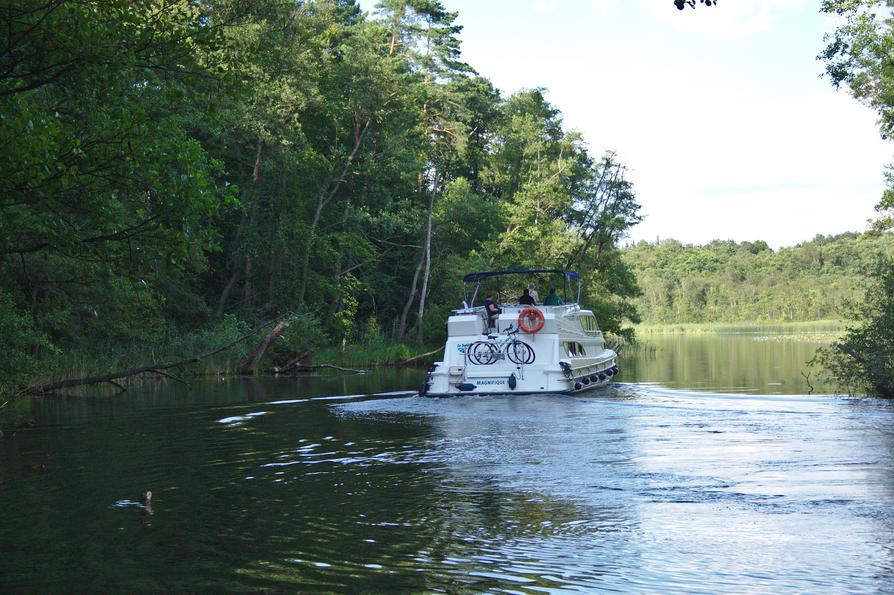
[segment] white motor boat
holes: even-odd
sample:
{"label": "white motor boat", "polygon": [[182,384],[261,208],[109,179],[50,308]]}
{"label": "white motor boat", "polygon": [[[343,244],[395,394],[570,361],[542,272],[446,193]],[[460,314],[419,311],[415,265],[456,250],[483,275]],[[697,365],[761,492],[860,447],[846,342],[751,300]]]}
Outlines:
{"label": "white motor boat", "polygon": [[[427,378],[420,388],[420,395],[436,397],[456,395],[556,393],[576,394],[606,385],[618,373],[617,352],[605,347],[605,341],[592,311],[580,308],[580,276],[577,272],[552,269],[514,269],[467,274],[464,278],[464,288],[471,282],[475,284],[471,299],[464,300],[462,308],[453,311],[447,322],[448,335],[443,360],[430,365]],[[521,276],[520,288],[527,276],[535,274],[557,274],[563,276],[567,297],[569,281],[578,280],[577,299],[567,304],[555,305],[500,303],[501,314],[489,317],[483,305],[474,305],[480,296],[481,282],[498,276],[509,275]]]}

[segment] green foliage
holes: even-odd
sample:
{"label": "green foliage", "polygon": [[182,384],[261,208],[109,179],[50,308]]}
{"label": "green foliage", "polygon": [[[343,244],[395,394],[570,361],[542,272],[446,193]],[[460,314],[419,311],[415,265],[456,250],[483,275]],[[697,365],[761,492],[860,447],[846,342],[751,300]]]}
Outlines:
{"label": "green foliage", "polygon": [[834,380],[850,394],[861,393],[887,398],[894,398],[894,303],[894,260],[888,259],[880,264],[862,301],[851,305],[857,323],[847,327],[843,336],[828,347],[821,349],[812,362],[826,376]]}
{"label": "green foliage", "polygon": [[265,355],[265,360],[272,365],[282,365],[302,356],[307,361],[307,353],[313,354],[321,348],[332,343],[332,339],[325,331],[319,317],[311,313],[301,313],[288,317],[289,326],[276,342],[270,345]]}
{"label": "green foliage", "polygon": [[[894,138],[894,70],[891,59],[891,52],[894,45],[894,5],[887,0],[823,0],[821,10],[826,13],[836,15],[839,25],[833,33],[825,38],[828,45],[818,57],[826,63],[826,73],[835,87],[846,86],[859,101],[872,108],[879,116],[878,125],[883,138]],[[891,228],[894,212],[894,176],[890,165],[885,174],[888,186],[876,208],[880,214],[877,224],[880,229]]]}
{"label": "green foliage", "polygon": [[622,257],[635,273],[642,295],[633,301],[644,322],[654,324],[756,321],[800,321],[851,318],[852,314],[843,309],[844,301],[855,299],[862,290],[864,280],[874,269],[877,258],[894,256],[894,235],[873,233],[865,234],[848,233],[832,237],[818,236],[812,241],[774,252],[763,242],[745,242],[715,241],[703,246],[685,246],[673,239],[656,243],[642,242],[624,249]]}
{"label": "green foliage", "polygon": [[11,296],[0,290],[0,335],[4,340],[4,347],[0,352],[0,395],[18,388],[17,383],[29,380],[38,367],[36,361],[32,356],[33,347],[41,342],[41,338],[34,328],[32,321],[23,316],[16,307]]}
{"label": "green foliage", "polygon": [[[894,70],[890,53],[894,45],[894,4],[887,0],[823,0],[821,11],[839,16],[839,26],[832,35],[826,38],[828,45],[819,58],[826,62],[826,72],[835,86],[846,85],[857,99],[875,110],[879,117],[878,124],[883,138],[891,138],[894,133]],[[875,275],[878,285],[867,293],[865,303],[854,310],[859,326],[849,327],[845,337],[820,355],[820,362],[827,364],[826,370],[845,387],[867,388],[869,392],[890,398],[894,397],[894,367],[890,345],[894,342],[894,327],[891,323],[891,269],[888,263]],[[888,166],[885,173],[887,188],[876,208],[880,215],[874,226],[879,230],[890,229],[894,223],[894,166]],[[880,292],[887,289],[887,296]]]}
{"label": "green foliage", "polygon": [[32,361],[46,374],[89,372],[170,357],[206,339],[230,337],[235,331],[286,312],[305,312],[272,349],[270,357],[284,359],[334,342],[389,362],[413,354],[407,347],[394,347],[396,337],[415,330],[418,342],[443,340],[445,316],[458,304],[462,275],[470,270],[522,266],[576,267],[592,286],[587,295],[606,329],[618,332],[637,315],[628,301],[638,290],[616,244],[639,219],[635,195],[613,153],[592,159],[579,133],[564,128],[561,115],[538,88],[503,99],[493,85],[460,60],[458,17],[437,0],[385,0],[376,19],[365,18],[354,0],[260,1],[210,0],[75,2],[16,2],[0,12],[4,52],[0,60],[0,254],[0,322],[9,387],[26,383]]}
{"label": "green foliage", "polygon": [[369,367],[383,365],[397,364],[424,351],[422,349],[404,344],[391,342],[382,338],[353,344],[343,347],[333,347],[322,349],[314,355],[314,362],[318,364],[330,364],[358,368]]}

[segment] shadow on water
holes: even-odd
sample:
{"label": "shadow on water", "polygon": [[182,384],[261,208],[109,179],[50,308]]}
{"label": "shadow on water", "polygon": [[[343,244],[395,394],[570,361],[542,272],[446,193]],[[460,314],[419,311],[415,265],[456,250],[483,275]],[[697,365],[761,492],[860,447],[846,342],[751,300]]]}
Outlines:
{"label": "shadow on water", "polygon": [[[543,396],[424,399],[413,395],[419,371],[387,371],[374,375],[298,380],[206,381],[192,386],[150,385],[125,396],[30,401],[27,406],[40,425],[8,434],[0,443],[0,590],[220,590],[457,591],[573,589],[640,591],[875,591],[894,581],[892,558],[894,486],[894,412],[889,403],[813,397],[702,393],[624,383],[586,397]],[[152,516],[135,504],[146,489],[153,490]]]}

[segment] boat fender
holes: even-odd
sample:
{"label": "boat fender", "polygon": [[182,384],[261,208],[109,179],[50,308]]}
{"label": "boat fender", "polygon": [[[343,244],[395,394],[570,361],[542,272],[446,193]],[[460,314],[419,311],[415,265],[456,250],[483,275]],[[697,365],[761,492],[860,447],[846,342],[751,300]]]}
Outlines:
{"label": "boat fender", "polygon": [[581,378],[581,382],[585,385],[589,385],[590,384],[590,380],[589,377],[585,376]]}
{"label": "boat fender", "polygon": [[515,389],[517,385],[517,381],[516,377],[514,373],[511,373],[508,379],[508,384],[510,389],[514,390]]}
{"label": "boat fender", "polygon": [[428,386],[428,382],[424,382],[420,384],[419,389],[419,396],[421,397],[425,397],[427,393]]}
{"label": "boat fender", "polygon": [[620,371],[618,366],[616,365],[614,365],[611,369],[614,375],[617,375],[619,372]]}
{"label": "boat fender", "polygon": [[599,380],[604,380],[604,376],[600,377],[600,375],[595,374],[591,374],[593,375],[590,375],[590,380],[595,383],[596,382]]}
{"label": "boat fender", "polygon": [[580,382],[576,382],[574,385],[574,389],[576,390],[580,390],[582,387],[581,383]]}
{"label": "boat fender", "polygon": [[519,326],[525,333],[534,334],[540,331],[543,327],[545,323],[544,313],[535,307],[526,307],[520,312],[518,320]]}
{"label": "boat fender", "polygon": [[456,385],[456,388],[460,391],[464,392],[471,391],[475,390],[478,387],[474,384],[470,383],[461,383]]}
{"label": "boat fender", "polygon": [[429,366],[428,371],[430,373],[434,372],[438,366],[438,362],[434,362]]}
{"label": "boat fender", "polygon": [[612,368],[609,368],[604,371],[607,376],[610,377],[614,375],[614,372]]}
{"label": "boat fender", "polygon": [[597,376],[600,381],[604,381],[606,379],[606,375],[605,373],[601,373]]}

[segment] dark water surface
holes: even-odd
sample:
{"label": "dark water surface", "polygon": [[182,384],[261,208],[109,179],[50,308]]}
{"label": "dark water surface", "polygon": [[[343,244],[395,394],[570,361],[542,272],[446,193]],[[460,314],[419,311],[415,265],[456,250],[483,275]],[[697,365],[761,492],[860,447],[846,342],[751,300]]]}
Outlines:
{"label": "dark water surface", "polygon": [[[645,592],[889,592],[894,584],[894,408],[885,401],[769,394],[749,389],[722,394],[669,388],[666,380],[629,376],[612,388],[586,397],[541,396],[422,399],[403,391],[419,383],[420,371],[387,371],[368,375],[296,380],[202,380],[191,385],[149,384],[121,395],[25,401],[4,414],[36,418],[37,427],[7,431],[0,443],[0,590],[8,592],[52,591],[182,591],[282,589],[288,591],[490,591],[535,592],[563,590]],[[147,488],[154,493],[151,515],[136,502]]]}

